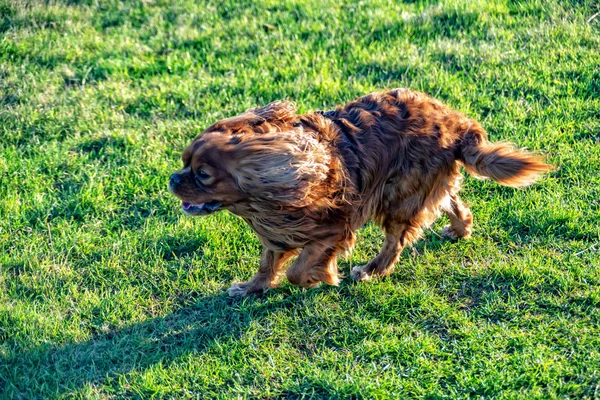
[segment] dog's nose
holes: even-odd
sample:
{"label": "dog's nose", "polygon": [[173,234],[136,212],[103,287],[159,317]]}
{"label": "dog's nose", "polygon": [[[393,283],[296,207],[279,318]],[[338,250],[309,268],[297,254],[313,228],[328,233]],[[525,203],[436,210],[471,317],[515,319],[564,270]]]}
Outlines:
{"label": "dog's nose", "polygon": [[169,183],[171,187],[174,187],[180,184],[181,180],[181,179],[180,175],[176,174],[172,174],[170,177],[170,181]]}

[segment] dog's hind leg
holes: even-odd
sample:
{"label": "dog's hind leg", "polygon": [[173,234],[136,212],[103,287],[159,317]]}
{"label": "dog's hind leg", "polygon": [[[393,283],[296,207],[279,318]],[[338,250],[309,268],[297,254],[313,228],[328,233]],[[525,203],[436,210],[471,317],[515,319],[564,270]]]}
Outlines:
{"label": "dog's hind leg", "polygon": [[413,220],[412,222],[392,223],[384,227],[386,234],[385,242],[381,251],[377,256],[366,265],[352,268],[351,276],[356,280],[363,281],[371,279],[374,276],[383,276],[388,275],[394,270],[394,265],[397,261],[403,249],[419,237],[422,231],[420,224]]}
{"label": "dog's hind leg", "polygon": [[449,196],[449,200],[443,207],[444,214],[447,214],[450,220],[450,224],[444,227],[441,233],[442,235],[453,239],[464,238],[469,238],[471,234],[473,221],[472,214],[468,207],[463,204],[457,194],[452,194]]}
{"label": "dog's hind leg", "polygon": [[296,251],[278,252],[264,248],[261,260],[259,270],[256,274],[250,281],[243,283],[234,283],[228,290],[229,296],[244,296],[255,293],[262,293],[268,288],[276,286],[285,262],[291,257],[296,254]]}

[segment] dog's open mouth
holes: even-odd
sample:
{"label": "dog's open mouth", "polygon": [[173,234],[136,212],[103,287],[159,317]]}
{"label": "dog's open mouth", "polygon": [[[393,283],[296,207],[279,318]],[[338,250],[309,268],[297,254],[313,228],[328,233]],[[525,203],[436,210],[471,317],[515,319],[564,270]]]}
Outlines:
{"label": "dog's open mouth", "polygon": [[221,201],[212,201],[198,204],[194,204],[182,201],[182,209],[185,214],[194,216],[201,215],[207,215],[212,213],[218,210],[221,205]]}

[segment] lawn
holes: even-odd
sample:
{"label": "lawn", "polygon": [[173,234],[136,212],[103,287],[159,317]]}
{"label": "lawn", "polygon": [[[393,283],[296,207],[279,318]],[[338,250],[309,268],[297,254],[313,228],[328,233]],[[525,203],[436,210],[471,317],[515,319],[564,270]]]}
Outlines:
{"label": "lawn", "polygon": [[[0,398],[382,398],[600,398],[600,19],[598,2],[582,0],[309,1],[243,0],[50,1],[0,0]],[[248,280],[257,269],[261,245],[242,220],[226,212],[203,218],[186,218],[167,189],[168,175],[180,167],[179,153],[193,137],[217,120],[276,99],[294,99],[302,112],[333,107],[370,91],[406,86],[427,92],[483,123],[493,140],[508,140],[545,154],[558,168],[532,187],[521,191],[466,177],[462,196],[474,212],[475,224],[471,240],[455,242],[440,238],[441,218],[414,247],[405,250],[393,276],[356,285],[347,277],[340,286],[305,290],[287,284],[258,297],[231,300],[224,291],[234,281]],[[367,224],[351,257],[339,263],[343,273],[375,256],[383,240],[379,228]]]}

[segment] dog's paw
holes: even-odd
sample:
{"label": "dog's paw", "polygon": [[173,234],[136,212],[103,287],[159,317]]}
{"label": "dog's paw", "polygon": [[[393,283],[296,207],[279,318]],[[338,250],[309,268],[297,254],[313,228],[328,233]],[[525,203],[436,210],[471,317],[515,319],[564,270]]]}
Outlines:
{"label": "dog's paw", "polygon": [[441,230],[440,234],[444,237],[454,240],[458,240],[458,236],[451,227],[452,226],[448,225]]}
{"label": "dog's paw", "polygon": [[458,232],[453,228],[449,225],[447,225],[441,230],[441,235],[447,238],[454,240],[463,239],[467,239],[469,238],[471,234],[470,229],[462,231],[463,232]]}
{"label": "dog's paw", "polygon": [[312,289],[317,288],[321,286],[321,282],[306,282],[305,284],[299,285],[301,286],[308,289]]}
{"label": "dog's paw", "polygon": [[366,265],[364,266],[354,267],[351,272],[351,276],[354,280],[359,281],[367,281],[371,279],[371,275],[366,269]]}
{"label": "dog's paw", "polygon": [[236,283],[231,286],[231,287],[227,289],[227,292],[230,297],[243,297],[247,296],[247,292],[245,288],[241,286],[243,285],[241,284]]}
{"label": "dog's paw", "polygon": [[252,290],[252,289],[248,283],[236,283],[231,286],[231,287],[227,289],[228,295],[231,297],[245,297],[253,293],[257,292],[256,290]]}

